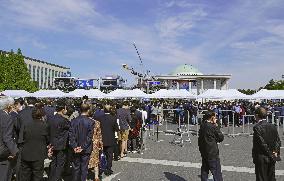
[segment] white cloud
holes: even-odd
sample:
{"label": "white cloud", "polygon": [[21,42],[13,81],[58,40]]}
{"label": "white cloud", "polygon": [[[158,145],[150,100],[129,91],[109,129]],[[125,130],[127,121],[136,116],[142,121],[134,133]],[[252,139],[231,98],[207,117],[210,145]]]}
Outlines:
{"label": "white cloud", "polygon": [[[165,2],[164,7],[169,8],[175,7],[176,5],[176,7],[185,8],[189,8],[194,6],[197,5],[193,3],[185,0],[171,0],[173,1]],[[198,6],[200,5],[199,3]]]}
{"label": "white cloud", "polygon": [[87,1],[65,0],[44,0],[40,1],[34,0],[27,1],[17,0],[11,0],[9,1],[5,1],[1,3],[0,7],[3,11],[2,18],[8,22],[15,23],[27,26],[30,26],[38,28],[57,30],[62,30],[63,26],[71,22],[74,25],[85,17],[90,17],[96,15],[93,5]]}
{"label": "white cloud", "polygon": [[206,17],[207,14],[201,9],[197,9],[191,12],[182,13],[177,15],[164,18],[161,19],[156,25],[161,37],[164,38],[175,38],[179,36],[182,36],[188,33],[190,29],[191,29],[196,25],[198,21],[205,17]]}
{"label": "white cloud", "polygon": [[[107,48],[102,52],[94,52],[85,47],[78,50],[67,50],[63,53],[65,57],[79,57],[88,59],[95,58],[99,55],[104,58],[106,64],[119,65],[125,62],[134,65],[138,62],[132,42],[135,41],[146,65],[151,66],[152,72],[166,73],[165,69],[184,63],[194,64],[205,73],[213,73],[217,71],[221,73],[233,73],[232,86],[242,86],[255,87],[259,86],[257,80],[262,81],[282,72],[277,64],[282,58],[284,32],[283,19],[271,20],[268,15],[282,3],[278,0],[264,1],[246,1],[232,2],[229,7],[207,6],[198,2],[194,3],[187,1],[170,1],[165,3],[158,8],[156,17],[150,17],[157,21],[152,24],[126,24],[123,19],[100,13],[91,0],[57,0],[30,1],[12,0],[0,4],[2,12],[0,18],[0,26],[6,26],[2,21],[8,22],[14,26],[29,28],[33,30],[64,31],[73,35],[83,35],[91,41],[107,44]],[[34,37],[29,41],[34,47],[43,48],[47,47],[40,38]],[[194,35],[200,39],[188,48],[183,39],[195,39]],[[107,66],[105,70],[112,71]],[[273,62],[264,65],[267,61]],[[250,38],[257,34],[256,38]],[[263,32],[268,33],[263,36]],[[227,60],[223,61],[225,56]]]}
{"label": "white cloud", "polygon": [[28,35],[19,34],[15,35],[12,37],[8,37],[17,43],[18,44],[28,44],[33,46],[34,48],[45,49],[47,48],[47,46],[44,42],[40,41],[37,37]]}

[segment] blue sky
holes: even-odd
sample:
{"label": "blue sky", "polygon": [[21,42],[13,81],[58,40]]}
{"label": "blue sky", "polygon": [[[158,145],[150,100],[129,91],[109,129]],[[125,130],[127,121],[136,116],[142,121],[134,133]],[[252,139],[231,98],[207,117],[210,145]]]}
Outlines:
{"label": "blue sky", "polygon": [[126,63],[139,69],[139,61],[132,43],[135,42],[140,52],[146,68],[151,70],[152,74],[167,74],[175,67],[183,63],[191,64],[206,74],[233,74],[230,83],[230,88],[257,88],[264,85],[272,78],[279,80],[284,72],[284,4],[283,0],[199,0],[79,0],[25,0],[0,0],[0,49],[7,50],[21,48],[24,55],[35,58],[70,67],[74,76],[90,78],[111,74],[119,74],[131,80],[130,75],[122,70],[121,64]]}

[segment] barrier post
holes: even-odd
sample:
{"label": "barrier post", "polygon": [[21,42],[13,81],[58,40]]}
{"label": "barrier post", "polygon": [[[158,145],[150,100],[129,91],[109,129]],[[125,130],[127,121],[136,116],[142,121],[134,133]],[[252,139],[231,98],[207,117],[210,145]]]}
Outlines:
{"label": "barrier post", "polygon": [[227,118],[227,122],[228,130],[227,128],[228,132],[227,134],[229,135],[230,122],[229,121],[229,114]]}
{"label": "barrier post", "polygon": [[243,126],[242,131],[243,129],[242,133],[246,132],[244,131],[245,127],[244,129],[245,121],[245,116],[243,115],[242,121],[243,123],[242,128]]}
{"label": "barrier post", "polygon": [[198,126],[199,122],[199,117],[197,115],[195,119],[196,119],[196,135],[199,136],[199,132],[198,134],[199,128]]}
{"label": "barrier post", "polygon": [[187,115],[188,113],[187,120],[187,124],[188,122],[187,126],[187,130],[189,133],[189,120],[190,122],[189,114],[189,110],[187,110]]}
{"label": "barrier post", "polygon": [[235,128],[234,122],[235,124],[235,119],[234,112],[232,112],[233,116],[233,132],[232,136],[234,137],[234,128],[235,130],[234,126]]}
{"label": "barrier post", "polygon": [[159,139],[159,123],[160,119],[159,121],[159,115],[157,115],[157,129],[156,134],[157,134],[156,139],[157,143]]}
{"label": "barrier post", "polygon": [[250,117],[248,117],[248,124],[247,122],[248,126],[248,133],[250,136]]}
{"label": "barrier post", "polygon": [[164,116],[164,120],[166,125],[166,131],[168,131],[167,121],[165,113],[163,116]]}

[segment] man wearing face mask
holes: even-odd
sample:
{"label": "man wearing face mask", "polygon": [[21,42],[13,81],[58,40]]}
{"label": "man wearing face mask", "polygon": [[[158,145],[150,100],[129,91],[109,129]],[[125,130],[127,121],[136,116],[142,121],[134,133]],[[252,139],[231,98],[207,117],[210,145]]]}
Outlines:
{"label": "man wearing face mask", "polygon": [[65,101],[63,99],[57,101],[56,112],[57,113],[53,116],[49,117],[48,121],[49,127],[49,131],[51,143],[50,148],[50,152],[52,152],[52,158],[51,156],[52,161],[50,165],[50,173],[49,180],[52,181],[56,181],[61,180],[61,178],[64,168],[65,163],[67,159],[68,143],[68,134],[70,126],[70,122],[68,120],[65,116],[67,112]]}
{"label": "man wearing face mask", "polygon": [[212,174],[215,181],[223,181],[221,170],[221,167],[219,155],[219,151],[217,143],[223,141],[224,137],[217,123],[216,114],[215,112],[211,111],[207,111],[205,114],[203,123],[201,125],[199,131],[198,144],[202,159],[201,176],[201,181],[207,181],[208,177],[209,171],[210,170]]}

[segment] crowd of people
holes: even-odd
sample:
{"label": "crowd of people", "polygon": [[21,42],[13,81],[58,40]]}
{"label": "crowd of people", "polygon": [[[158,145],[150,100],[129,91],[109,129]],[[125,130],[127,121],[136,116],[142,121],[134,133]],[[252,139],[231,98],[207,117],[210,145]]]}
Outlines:
{"label": "crowd of people", "polygon": [[[109,175],[113,174],[112,167],[112,161],[126,157],[128,152],[137,152],[142,143],[139,138],[141,128],[147,118],[147,113],[138,102],[130,105],[128,101],[114,102],[109,101],[101,103],[90,100],[86,97],[81,100],[66,99],[50,100],[38,100],[32,96],[23,100],[24,99],[1,98],[1,109],[0,113],[1,121],[1,139],[3,143],[0,148],[0,175],[6,176],[0,179],[1,180],[10,180],[14,177],[18,180],[26,181],[35,180],[42,180],[44,173],[44,160],[48,158],[51,160],[48,170],[46,170],[49,180],[59,181],[65,175],[72,175],[72,180],[77,181],[87,180],[87,176],[90,171],[94,173],[94,180],[99,180],[102,174]],[[100,162],[104,157],[106,162],[103,167]]]}
{"label": "crowd of people", "polygon": [[[162,124],[165,117],[171,117],[170,111],[173,110],[173,122],[180,120],[191,120],[191,124],[200,124],[199,137],[199,144],[202,160],[202,181],[207,179],[209,169],[212,172],[215,180],[222,180],[221,168],[217,143],[223,141],[224,137],[220,130],[220,126],[227,126],[228,122],[223,120],[234,121],[235,126],[239,126],[242,121],[250,121],[242,118],[242,115],[255,115],[251,122],[256,123],[271,116],[270,112],[279,116],[284,115],[284,107],[281,103],[221,102],[211,102],[203,103],[181,100],[177,101],[161,100],[147,101],[133,100],[129,101],[125,100],[116,101],[106,100],[92,100],[87,97],[80,99],[59,99],[55,100],[49,99],[39,100],[33,97],[29,97],[25,99],[16,99],[0,96],[0,180],[7,181],[14,179],[24,181],[41,181],[45,171],[50,181],[57,181],[69,176],[69,180],[80,181],[85,181],[91,171],[94,175],[93,180],[97,181],[101,179],[102,174],[109,175],[113,174],[112,167],[113,160],[117,161],[126,156],[130,152],[134,153],[140,151],[143,144],[141,132],[145,126],[154,122]],[[253,138],[262,140],[254,142],[254,162],[263,162],[264,158],[256,157],[255,155],[265,155],[270,159],[274,155],[280,154],[280,140],[277,132],[266,137],[258,136],[270,130],[275,131],[269,124],[269,129],[263,125],[253,131],[259,134]],[[204,110],[203,122],[199,122],[196,118],[197,114]],[[51,160],[49,167],[45,170],[45,159]],[[255,167],[258,174],[263,171],[260,167]],[[263,151],[259,152],[256,146],[261,148],[266,145]],[[268,141],[265,145],[263,140]]]}

